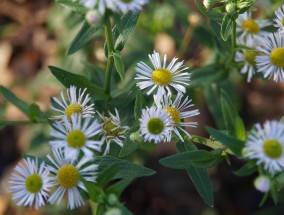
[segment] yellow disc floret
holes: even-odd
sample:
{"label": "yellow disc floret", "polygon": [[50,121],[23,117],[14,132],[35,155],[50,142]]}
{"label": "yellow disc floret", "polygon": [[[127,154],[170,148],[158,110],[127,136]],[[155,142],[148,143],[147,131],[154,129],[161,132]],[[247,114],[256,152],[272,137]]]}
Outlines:
{"label": "yellow disc floret", "polygon": [[257,51],[247,50],[244,52],[244,55],[245,61],[252,65],[255,65],[256,64],[255,59],[255,58],[259,53]]}
{"label": "yellow disc floret", "polygon": [[66,164],[59,169],[57,173],[57,181],[59,184],[61,186],[67,189],[73,188],[74,187],[78,184],[79,180],[79,172],[77,168],[70,164]]}
{"label": "yellow disc floret", "polygon": [[26,179],[25,183],[26,187],[26,190],[31,193],[38,193],[41,189],[43,184],[42,183],[42,178],[37,174],[33,174],[29,175]]}
{"label": "yellow disc floret", "polygon": [[271,63],[277,67],[284,67],[284,48],[277,48],[275,49],[271,52],[270,57]]}
{"label": "yellow disc floret", "polygon": [[260,29],[258,24],[252,19],[246,19],[248,20],[244,20],[242,24],[242,28],[248,32],[252,34],[256,34],[258,33]]}
{"label": "yellow disc floret", "polygon": [[108,136],[117,137],[121,131],[121,128],[114,123],[113,123],[111,119],[108,119],[103,123],[102,128],[106,136]]}
{"label": "yellow disc floret", "polygon": [[153,70],[152,77],[152,81],[156,84],[160,86],[165,86],[171,83],[172,81],[172,77],[173,79],[171,72],[168,70],[163,68],[159,68],[154,71]]}
{"label": "yellow disc floret", "polygon": [[266,140],[263,145],[263,148],[264,152],[269,158],[276,159],[280,157],[281,157],[281,156],[283,152],[283,147],[281,143],[278,140],[272,139],[268,140]]}
{"label": "yellow disc floret", "polygon": [[79,114],[82,113],[83,107],[78,104],[70,104],[65,110],[65,112],[64,112],[67,117],[70,122],[71,120],[71,115],[75,113]]}
{"label": "yellow disc floret", "polygon": [[166,110],[170,115],[172,119],[175,123],[175,125],[178,125],[180,122],[181,117],[180,116],[180,112],[178,111],[179,110],[173,107],[167,107],[165,108]]}
{"label": "yellow disc floret", "polygon": [[153,134],[155,135],[159,134],[163,131],[164,127],[164,124],[162,120],[158,118],[151,118],[148,122],[147,127],[148,131]]}
{"label": "yellow disc floret", "polygon": [[84,146],[86,142],[86,137],[84,133],[82,131],[78,130],[72,130],[74,131],[70,131],[67,135],[66,140],[69,146],[75,148],[79,148]]}

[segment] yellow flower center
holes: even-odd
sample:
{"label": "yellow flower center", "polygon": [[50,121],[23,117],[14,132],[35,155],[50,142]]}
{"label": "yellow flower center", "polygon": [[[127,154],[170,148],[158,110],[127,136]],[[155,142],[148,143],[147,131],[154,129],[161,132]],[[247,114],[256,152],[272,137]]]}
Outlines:
{"label": "yellow flower center", "polygon": [[172,82],[172,77],[173,79],[171,72],[168,70],[163,68],[159,68],[155,70],[152,74],[152,81],[156,84],[160,86],[165,86]]}
{"label": "yellow flower center", "polygon": [[272,139],[270,140],[266,140],[263,145],[263,149],[265,154],[270,158],[275,159],[281,157],[282,153],[283,153],[283,149],[282,145],[278,140]]}
{"label": "yellow flower center", "polygon": [[85,135],[82,131],[78,130],[72,130],[74,131],[69,132],[66,138],[66,140],[69,146],[75,148],[79,148],[84,146],[86,142],[86,138]]}
{"label": "yellow flower center", "polygon": [[164,124],[162,120],[158,118],[153,118],[149,120],[147,126],[148,131],[151,133],[156,135],[161,133],[162,132],[164,128]]}
{"label": "yellow flower center", "polygon": [[57,173],[57,181],[59,184],[61,186],[67,189],[73,188],[74,187],[78,184],[79,180],[79,173],[78,169],[74,167],[74,166],[70,164],[66,164],[59,169]]}
{"label": "yellow flower center", "polygon": [[165,108],[166,110],[170,115],[172,119],[175,123],[175,125],[178,125],[180,122],[181,117],[180,116],[180,111],[179,113],[178,109],[171,107],[167,107]]}
{"label": "yellow flower center", "polygon": [[255,57],[260,53],[256,52],[258,51],[246,50],[244,54],[245,60],[247,62],[252,65],[255,65],[256,64],[255,59]]}
{"label": "yellow flower center", "polygon": [[71,115],[75,113],[79,114],[82,113],[83,108],[81,108],[83,107],[77,104],[70,104],[65,110],[65,114],[70,122],[71,120]]}
{"label": "yellow flower center", "polygon": [[242,24],[242,28],[248,32],[252,34],[256,34],[258,33],[260,29],[258,24],[252,19],[247,19],[249,20],[244,20]]}
{"label": "yellow flower center", "polygon": [[277,48],[275,49],[271,52],[270,57],[271,63],[277,67],[284,67],[284,48]]}
{"label": "yellow flower center", "polygon": [[33,174],[29,175],[26,179],[25,183],[26,187],[26,190],[31,193],[38,193],[41,189],[43,184],[42,183],[42,178],[37,174]]}
{"label": "yellow flower center", "polygon": [[107,121],[103,123],[102,127],[104,131],[106,136],[110,136],[115,137],[119,136],[120,131],[121,133],[121,128],[116,125],[116,124],[111,121],[111,119],[108,119]]}

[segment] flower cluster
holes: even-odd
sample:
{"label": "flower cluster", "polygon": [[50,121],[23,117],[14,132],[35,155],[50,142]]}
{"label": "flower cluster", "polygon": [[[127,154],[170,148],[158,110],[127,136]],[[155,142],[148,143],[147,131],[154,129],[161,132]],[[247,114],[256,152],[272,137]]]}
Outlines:
{"label": "flower cluster", "polygon": [[[50,100],[54,103],[51,108],[59,113],[52,117],[52,129],[50,133],[51,139],[49,143],[52,149],[53,157],[48,155],[46,161],[39,162],[37,157],[34,159],[29,157],[23,160],[15,169],[16,173],[13,173],[10,181],[11,187],[10,189],[13,194],[13,199],[18,200],[18,205],[26,205],[33,206],[37,209],[45,204],[46,201],[52,204],[56,203],[60,203],[64,195],[67,194],[68,200],[68,208],[73,209],[85,204],[78,189],[88,192],[81,179],[95,183],[98,167],[98,165],[93,163],[94,157],[104,149],[103,155],[108,153],[110,149],[110,144],[112,141],[121,146],[123,145],[122,140],[125,139],[125,134],[128,129],[128,126],[121,126],[120,118],[116,109],[116,115],[109,113],[109,118],[94,110],[94,104],[91,103],[91,97],[86,93],[86,89],[77,89],[74,85],[67,89],[65,96],[61,91],[61,100],[55,97]],[[49,196],[50,187],[56,187],[55,192]]]}
{"label": "flower cluster", "polygon": [[[196,127],[197,123],[195,122],[188,122],[184,120],[199,114],[199,110],[189,110],[189,108],[193,106],[189,97],[185,95],[186,91],[186,86],[188,86],[190,81],[190,74],[185,70],[189,69],[183,65],[183,62],[178,62],[178,58],[174,58],[167,66],[167,55],[164,56],[162,61],[160,57],[160,53],[155,52],[149,56],[153,69],[144,62],[138,62],[136,69],[137,74],[135,79],[138,80],[137,85],[141,90],[146,90],[147,95],[153,94],[154,106],[143,109],[140,121],[140,132],[145,141],[153,141],[156,143],[163,141],[170,142],[173,131],[181,141],[184,141],[184,137],[180,132],[185,133],[188,137],[192,136],[182,127]],[[175,96],[173,92],[178,93]]]}
{"label": "flower cluster", "polygon": [[264,78],[272,78],[276,82],[284,82],[284,36],[283,32],[284,26],[284,4],[280,8],[275,11],[274,26],[278,30],[275,32],[271,32],[265,31],[265,27],[272,27],[272,23],[268,20],[257,20],[252,18],[252,12],[245,12],[244,14],[240,14],[237,20],[237,31],[239,35],[238,44],[243,45],[249,48],[242,51],[238,51],[236,54],[235,59],[236,62],[246,62],[241,70],[242,74],[248,73],[247,81],[250,82],[253,75],[259,72],[263,74]]}

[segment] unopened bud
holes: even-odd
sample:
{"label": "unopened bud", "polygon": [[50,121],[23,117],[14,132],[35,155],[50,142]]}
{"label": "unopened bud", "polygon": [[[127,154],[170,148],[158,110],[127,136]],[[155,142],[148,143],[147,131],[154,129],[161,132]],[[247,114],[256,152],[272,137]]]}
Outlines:
{"label": "unopened bud", "polygon": [[122,215],[122,211],[118,208],[109,208],[111,209],[107,210],[106,214],[105,212],[104,215]]}
{"label": "unopened bud", "polygon": [[99,25],[101,23],[102,17],[101,13],[97,10],[90,10],[86,13],[86,16],[85,17],[87,21],[90,25],[95,26]]}
{"label": "unopened bud", "polygon": [[261,176],[257,177],[254,181],[254,184],[255,188],[261,192],[263,192],[264,193],[269,191],[270,189],[270,179],[266,176]]}
{"label": "unopened bud", "polygon": [[114,206],[115,205],[118,203],[118,199],[116,195],[114,194],[110,194],[107,199],[107,200],[109,204],[110,205]]}
{"label": "unopened bud", "polygon": [[201,24],[202,18],[198,13],[194,12],[193,12],[189,14],[188,17],[188,21],[190,26],[194,27],[194,28],[199,26]]}
{"label": "unopened bud", "polygon": [[225,8],[227,13],[230,14],[232,14],[236,12],[236,7],[237,7],[235,3],[231,3],[227,4]]}
{"label": "unopened bud", "polygon": [[131,141],[136,142],[142,142],[143,141],[143,137],[141,136],[139,131],[131,133],[129,138],[130,138]]}

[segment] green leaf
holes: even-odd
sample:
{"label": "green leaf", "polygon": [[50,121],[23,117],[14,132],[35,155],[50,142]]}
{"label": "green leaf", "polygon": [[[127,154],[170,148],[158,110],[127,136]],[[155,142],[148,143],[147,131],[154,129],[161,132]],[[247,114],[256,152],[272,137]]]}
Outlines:
{"label": "green leaf", "polygon": [[[197,167],[193,166],[190,166],[190,167],[186,169],[186,171],[202,199],[207,205],[213,207],[214,199],[213,194],[213,190],[210,178],[209,177],[207,169]],[[190,148],[197,148],[191,143],[184,143],[178,142],[176,146],[179,153],[180,153],[184,152],[188,150],[188,146],[186,145],[190,145]]]}
{"label": "green leaf", "polygon": [[220,21],[221,21],[223,16],[222,15],[222,14],[216,11],[212,10],[208,10],[204,7],[203,6],[198,0],[194,0],[197,7],[203,14],[209,18],[219,22]]}
{"label": "green leaf", "polygon": [[[121,51],[123,48],[126,42],[132,33],[137,23],[140,13],[139,11],[133,11],[129,10],[121,19],[121,25],[120,27],[114,26],[113,31],[114,36],[115,40],[115,50],[117,50]],[[121,28],[122,28],[122,32],[118,29]]]}
{"label": "green leaf", "polygon": [[62,69],[56,67],[50,66],[49,67],[49,68],[54,76],[66,87],[70,87],[70,85],[74,85],[80,88],[87,88],[87,90],[91,95],[94,100],[103,100],[107,99],[107,97],[103,89],[98,87],[90,82],[86,77],[68,72]]}
{"label": "green leaf", "polygon": [[34,122],[37,122],[41,117],[41,113],[40,109],[38,105],[33,103],[33,105],[32,103],[29,107],[28,114],[30,120]]}
{"label": "green leaf", "polygon": [[[119,156],[120,157],[124,157],[128,155],[134,151],[144,142],[143,139],[141,141],[139,137],[140,136],[139,131],[139,129],[136,125],[134,128],[130,129],[130,130],[126,136],[126,138],[123,144],[123,146],[120,151]],[[138,136],[136,141],[132,141],[130,137],[132,135]]]}
{"label": "green leaf", "polygon": [[68,0],[56,0],[56,2],[67,8],[68,8],[76,12],[83,13],[87,12],[87,10],[83,5],[78,2],[76,2]]}
{"label": "green leaf", "polygon": [[209,64],[211,65],[204,66],[204,67],[192,70],[191,77],[192,80],[191,83],[194,86],[203,86],[205,87],[214,82],[216,82],[222,80],[226,77],[225,74],[224,70],[221,69],[223,68],[219,68],[219,66],[215,64]]}
{"label": "green leaf", "polygon": [[109,156],[104,156],[102,157],[96,157],[95,159],[95,163],[98,163],[99,161],[99,167],[100,169],[104,169],[111,165],[117,164],[116,165],[118,166],[118,170],[113,179],[129,179],[139,177],[154,175],[155,171],[137,164],[132,163],[126,160],[124,160]]}
{"label": "green leaf", "polygon": [[108,188],[107,187],[106,194],[114,194],[118,196],[120,196],[120,195],[130,183],[131,183],[132,179],[125,179],[121,180],[115,183]]}
{"label": "green leaf", "polygon": [[249,161],[249,162],[242,166],[239,170],[235,171],[234,170],[234,174],[240,177],[242,177],[250,175],[257,171],[257,166],[255,162],[251,161]]}
{"label": "green leaf", "polygon": [[214,166],[219,163],[222,159],[222,150],[218,149],[211,152],[210,152],[203,150],[198,150],[186,152],[179,153],[175,155],[169,156],[160,160],[159,162],[164,166],[176,169],[186,169],[192,166],[196,166],[202,168],[209,168]]}
{"label": "green leaf", "polygon": [[206,129],[213,137],[219,141],[225,146],[227,147],[238,156],[241,156],[242,154],[242,150],[244,146],[245,143],[242,141],[235,138],[231,136],[221,132],[213,128],[207,127],[206,128]]}
{"label": "green leaf", "polygon": [[114,164],[107,167],[107,168],[102,170],[102,172],[100,172],[97,178],[97,180],[96,180],[99,187],[103,187],[105,185],[111,180],[114,178],[118,171],[118,165]]}
{"label": "green leaf", "polygon": [[124,65],[122,58],[119,51],[114,51],[116,52],[113,52],[114,61],[115,67],[121,79],[122,80],[123,80],[125,76],[125,72]]}
{"label": "green leaf", "polygon": [[96,184],[92,182],[87,181],[82,177],[79,179],[82,181],[88,192],[90,199],[95,202],[103,203],[104,201],[104,197],[105,195],[102,189]]}
{"label": "green leaf", "polygon": [[231,35],[233,27],[233,25],[235,21],[235,14],[226,14],[223,18],[221,26],[221,36],[224,41],[227,41],[228,37]]}
{"label": "green leaf", "polygon": [[238,14],[241,14],[247,11],[255,2],[255,0],[240,0],[242,1],[237,1]]}
{"label": "green leaf", "polygon": [[70,55],[76,52],[77,51],[85,45],[92,39],[95,37],[95,33],[102,27],[102,25],[96,26],[92,26],[86,21],[85,21],[82,26],[80,30],[72,42],[69,49],[68,48],[67,54]]}
{"label": "green leaf", "polygon": [[41,118],[44,118],[45,114],[44,113],[40,111],[39,106],[35,104],[30,104],[20,99],[8,89],[2,86],[0,86],[0,92],[4,97],[6,100],[10,102],[14,105],[20,110],[27,116],[28,116],[30,120],[35,122]]}
{"label": "green leaf", "polygon": [[145,99],[144,99],[143,95],[139,89],[137,89],[136,97],[135,101],[134,110],[134,116],[137,122],[138,120],[139,122],[140,117],[141,119],[142,110],[146,103]]}
{"label": "green leaf", "polygon": [[242,140],[244,140],[246,135],[246,133],[243,121],[242,120],[239,116],[236,108],[234,104],[228,94],[222,89],[221,90],[221,105],[223,116],[224,122],[226,129],[230,135],[234,136]]}

